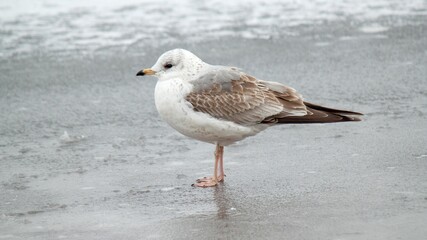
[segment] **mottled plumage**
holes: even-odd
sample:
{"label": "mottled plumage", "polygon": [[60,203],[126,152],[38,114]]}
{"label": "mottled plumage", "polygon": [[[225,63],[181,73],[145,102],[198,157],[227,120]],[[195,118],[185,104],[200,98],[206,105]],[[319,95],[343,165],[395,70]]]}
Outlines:
{"label": "mottled plumage", "polygon": [[213,117],[244,125],[251,125],[265,123],[319,123],[358,120],[357,118],[344,115],[360,115],[360,113],[327,108],[312,104],[303,101],[302,96],[293,89],[279,83],[259,80],[234,68],[224,67],[218,67],[213,72],[190,81],[194,86],[193,91],[184,98],[193,105],[194,110],[208,114]]}

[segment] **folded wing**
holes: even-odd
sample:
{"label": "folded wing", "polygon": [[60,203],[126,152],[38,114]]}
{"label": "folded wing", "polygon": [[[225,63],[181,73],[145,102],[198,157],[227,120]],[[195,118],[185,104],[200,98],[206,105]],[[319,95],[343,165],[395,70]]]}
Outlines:
{"label": "folded wing", "polygon": [[321,123],[347,121],[356,121],[360,119],[347,115],[362,115],[359,113],[323,107],[303,101],[302,96],[292,88],[283,85],[279,83],[260,80],[241,72],[234,68],[224,67],[218,67],[207,72],[191,82],[194,86],[193,90],[185,99],[193,105],[194,110],[208,114],[215,118],[231,121],[243,125],[252,125],[262,123]]}

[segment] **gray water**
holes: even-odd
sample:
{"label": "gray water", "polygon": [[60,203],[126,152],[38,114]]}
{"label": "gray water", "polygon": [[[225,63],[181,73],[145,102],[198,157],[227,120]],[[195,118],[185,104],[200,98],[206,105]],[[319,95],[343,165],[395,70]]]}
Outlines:
{"label": "gray water", "polygon": [[[117,2],[93,1],[5,1],[0,2],[0,239],[304,239],[423,239],[427,234],[427,120],[427,3],[423,1],[337,1],[247,1],[202,3],[198,1],[123,1]],[[212,174],[214,146],[183,137],[161,121],[154,106],[153,94],[155,79],[134,77],[141,68],[152,66],[162,52],[176,47],[187,48],[209,63],[236,66],[259,78],[280,82],[296,88],[307,101],[366,113],[362,122],[324,125],[297,125],[277,126],[225,149],[226,182],[215,188],[201,189],[190,187],[196,178]]]}

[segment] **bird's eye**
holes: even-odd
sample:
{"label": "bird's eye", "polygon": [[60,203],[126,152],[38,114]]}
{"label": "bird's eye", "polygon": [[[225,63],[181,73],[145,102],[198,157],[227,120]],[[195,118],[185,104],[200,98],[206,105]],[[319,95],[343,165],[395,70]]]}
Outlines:
{"label": "bird's eye", "polygon": [[172,67],[173,65],[169,63],[167,64],[166,65],[165,63],[164,68],[168,69]]}

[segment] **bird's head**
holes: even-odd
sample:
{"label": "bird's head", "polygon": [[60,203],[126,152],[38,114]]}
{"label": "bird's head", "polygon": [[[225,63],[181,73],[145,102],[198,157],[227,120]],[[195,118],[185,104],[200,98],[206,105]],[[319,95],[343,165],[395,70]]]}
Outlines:
{"label": "bird's head", "polygon": [[187,79],[197,75],[201,70],[205,64],[202,60],[195,55],[189,51],[182,49],[173,49],[162,54],[157,61],[151,68],[147,68],[140,71],[135,76],[141,76],[152,75],[156,76],[160,80],[166,80],[176,78],[180,78]]}

